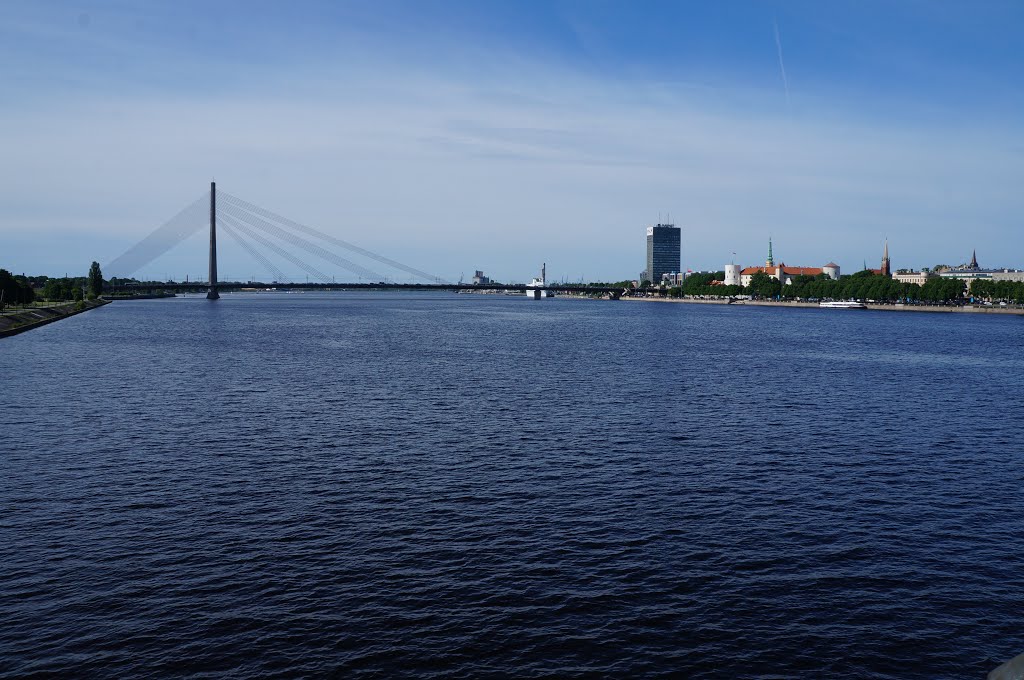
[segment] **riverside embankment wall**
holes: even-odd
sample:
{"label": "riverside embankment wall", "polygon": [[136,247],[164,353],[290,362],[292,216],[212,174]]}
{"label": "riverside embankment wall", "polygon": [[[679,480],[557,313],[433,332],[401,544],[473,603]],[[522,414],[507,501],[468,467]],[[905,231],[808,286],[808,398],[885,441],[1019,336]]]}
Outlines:
{"label": "riverside embankment wall", "polygon": [[54,307],[35,308],[8,314],[0,315],[0,338],[11,336],[102,306],[110,301],[97,299],[83,302],[80,309],[78,302]]}

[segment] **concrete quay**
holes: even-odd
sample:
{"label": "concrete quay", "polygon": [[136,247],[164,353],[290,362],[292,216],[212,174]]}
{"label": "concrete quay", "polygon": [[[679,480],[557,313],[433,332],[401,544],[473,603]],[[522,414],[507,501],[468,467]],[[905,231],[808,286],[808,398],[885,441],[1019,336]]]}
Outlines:
{"label": "concrete quay", "polygon": [[78,302],[52,307],[30,308],[0,315],[0,338],[11,336],[102,306],[110,302],[106,300],[99,299],[81,302],[81,309]]}

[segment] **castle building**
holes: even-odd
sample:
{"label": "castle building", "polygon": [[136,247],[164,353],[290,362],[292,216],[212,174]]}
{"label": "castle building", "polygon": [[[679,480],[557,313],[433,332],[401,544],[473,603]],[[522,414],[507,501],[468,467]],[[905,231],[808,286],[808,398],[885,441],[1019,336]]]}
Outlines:
{"label": "castle building", "polygon": [[726,264],[724,270],[725,274],[724,281],[724,285],[741,285],[741,266],[734,264]]}
{"label": "castle building", "polygon": [[[834,280],[838,279],[840,275],[840,267],[832,261],[821,267],[788,266],[783,263],[775,265],[771,239],[769,239],[768,255],[764,266],[747,267],[738,273],[740,286],[749,286],[752,278],[756,273],[761,272],[781,281],[783,285],[791,284],[794,278],[801,275],[816,276],[823,274]],[[728,284],[730,271],[727,264],[726,275]]]}

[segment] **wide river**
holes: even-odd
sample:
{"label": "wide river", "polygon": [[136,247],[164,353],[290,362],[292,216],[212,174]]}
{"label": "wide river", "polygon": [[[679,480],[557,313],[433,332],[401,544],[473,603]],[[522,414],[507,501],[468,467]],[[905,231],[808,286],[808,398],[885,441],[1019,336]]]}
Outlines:
{"label": "wide river", "polygon": [[744,307],[435,294],[266,293],[115,303],[0,342],[0,676],[255,676],[480,677],[493,676],[977,678],[1024,649],[1024,319],[1017,317]]}

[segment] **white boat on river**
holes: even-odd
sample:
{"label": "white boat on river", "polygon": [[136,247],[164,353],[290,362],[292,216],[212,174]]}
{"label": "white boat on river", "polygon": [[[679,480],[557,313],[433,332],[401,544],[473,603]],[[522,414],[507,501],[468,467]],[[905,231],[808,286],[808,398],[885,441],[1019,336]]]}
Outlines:
{"label": "white boat on river", "polygon": [[826,302],[820,302],[818,306],[822,308],[839,309],[868,309],[864,303],[856,301],[828,301]]}

